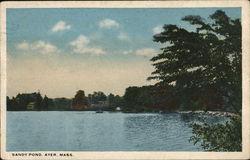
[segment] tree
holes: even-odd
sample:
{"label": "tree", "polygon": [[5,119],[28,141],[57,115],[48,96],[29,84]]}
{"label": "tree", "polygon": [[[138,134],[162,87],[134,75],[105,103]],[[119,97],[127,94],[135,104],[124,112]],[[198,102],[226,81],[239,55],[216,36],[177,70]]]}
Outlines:
{"label": "tree", "polygon": [[180,105],[179,102],[179,98],[176,96],[175,89],[174,87],[169,85],[168,86],[164,86],[158,85],[156,86],[151,88],[151,102],[155,109],[171,111],[179,109]]}
{"label": "tree", "polygon": [[7,110],[10,111],[14,111],[18,110],[16,106],[17,106],[16,103],[16,101],[14,97],[11,99],[7,96]]}
{"label": "tree", "polygon": [[[167,46],[161,49],[161,53],[151,59],[155,68],[155,70],[148,79],[156,79],[160,81],[157,85],[174,85],[180,97],[183,107],[199,106],[198,99],[202,99],[201,96],[204,92],[217,95],[208,101],[216,101],[221,100],[220,104],[225,106],[217,106],[221,108],[225,107],[229,110],[236,112],[241,112],[241,23],[239,19],[230,19],[223,11],[219,10],[210,16],[211,21],[213,22],[209,23],[199,16],[185,16],[182,20],[187,22],[195,27],[195,31],[191,31],[187,29],[179,27],[175,25],[164,25],[163,27],[164,31],[154,36],[154,42],[167,43]],[[207,107],[206,100],[205,99],[201,107]],[[215,88],[216,93],[210,91]]]}
{"label": "tree", "polygon": [[[187,22],[195,27],[195,31],[191,31],[174,25],[164,25],[164,31],[154,36],[154,41],[162,43],[167,43],[167,47],[163,48],[161,53],[151,59],[156,69],[148,79],[156,79],[160,81],[157,85],[167,86],[171,84],[174,86],[182,104],[187,109],[225,109],[228,111],[240,113],[242,105],[241,98],[242,83],[241,70],[241,24],[240,19],[232,19],[225,14],[225,12],[218,10],[210,16],[212,22],[209,23],[199,16],[185,16],[182,20]],[[194,135],[189,139],[195,143],[200,142],[202,147],[206,150],[213,151],[240,151],[242,144],[242,137],[241,132],[242,128],[240,115],[239,118],[234,118],[224,124],[210,125],[204,122],[203,124],[191,124]]]}
{"label": "tree", "polygon": [[140,87],[132,86],[134,87],[129,87],[127,88],[123,97],[125,110],[130,111],[136,112],[145,111],[150,111],[155,109],[157,108],[153,108],[154,106],[154,101],[156,98],[154,97],[153,86],[144,86]]}
{"label": "tree", "polygon": [[74,103],[72,103],[72,99],[62,98],[55,98],[54,100],[53,98],[53,102],[50,98],[50,101],[49,110],[68,110],[73,106],[70,106]]}
{"label": "tree", "polygon": [[203,121],[203,123],[201,124],[197,124],[195,123],[191,124],[193,134],[195,135],[190,138],[190,141],[193,141],[195,145],[198,142],[202,143],[201,144],[202,148],[208,151],[242,151],[242,125],[241,121],[242,121],[240,117],[235,117],[228,121],[224,124],[220,124],[210,125],[207,123]]}
{"label": "tree", "polygon": [[123,97],[125,102],[126,108],[128,108],[135,107],[137,104],[137,96],[139,93],[139,87],[128,87],[127,89],[126,87],[125,93]]}
{"label": "tree", "polygon": [[17,94],[16,98],[15,99],[15,104],[17,108],[17,110],[22,110],[20,111],[25,110],[26,110],[26,107],[29,102],[28,100],[28,96],[25,94]]}
{"label": "tree", "polygon": [[123,98],[118,95],[115,95],[111,93],[107,96],[108,104],[109,111],[110,110],[116,110],[117,106],[118,107],[122,108],[124,104],[123,102]]}
{"label": "tree", "polygon": [[[42,110],[42,103],[43,99],[40,93],[38,92],[39,93],[35,93],[35,99],[36,107],[39,111]],[[25,106],[26,106],[26,105],[25,104]]]}
{"label": "tree", "polygon": [[113,100],[113,103],[114,107],[123,107],[124,103],[123,98],[121,96],[117,95],[116,95]]}
{"label": "tree", "polygon": [[88,100],[88,101],[91,105],[92,103],[92,94],[88,94],[88,98],[87,96]]}
{"label": "tree", "polygon": [[72,108],[75,109],[86,109],[88,105],[88,102],[86,96],[85,98],[85,94],[83,90],[78,90],[76,94],[72,101]]}
{"label": "tree", "polygon": [[44,110],[48,110],[49,108],[50,103],[50,99],[45,95],[41,103],[41,109]]}
{"label": "tree", "polygon": [[110,93],[107,98],[109,103],[110,104],[114,103],[115,99],[115,95],[111,93]]}
{"label": "tree", "polygon": [[107,99],[107,97],[103,92],[99,91],[98,92],[94,92],[92,95],[88,95],[92,98],[89,99],[91,99],[91,103],[96,104],[100,102],[101,101],[106,101]]}
{"label": "tree", "polygon": [[47,102],[44,102],[48,100],[48,103],[49,105],[52,105],[53,101],[46,96],[44,100],[43,98],[39,92],[37,93],[31,93],[17,94],[17,96],[11,99],[7,97],[7,110],[22,111],[28,110],[27,109],[29,103],[34,103],[34,110],[47,110],[47,107],[43,105],[45,104],[43,103],[47,103]]}

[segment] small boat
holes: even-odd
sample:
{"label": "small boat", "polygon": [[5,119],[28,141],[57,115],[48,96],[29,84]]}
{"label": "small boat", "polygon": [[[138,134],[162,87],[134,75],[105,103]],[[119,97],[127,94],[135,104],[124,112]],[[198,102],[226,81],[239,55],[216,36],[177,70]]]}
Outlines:
{"label": "small boat", "polygon": [[97,110],[96,113],[103,113],[103,111],[101,110]]}

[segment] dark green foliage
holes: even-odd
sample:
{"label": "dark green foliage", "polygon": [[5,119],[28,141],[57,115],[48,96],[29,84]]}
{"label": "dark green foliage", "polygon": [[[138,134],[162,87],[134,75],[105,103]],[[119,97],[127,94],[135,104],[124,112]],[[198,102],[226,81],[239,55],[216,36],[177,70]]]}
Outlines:
{"label": "dark green foliage", "polygon": [[90,94],[89,93],[88,98],[90,102],[90,103],[95,104],[99,103],[99,101],[106,101],[107,99],[107,97],[103,92],[99,91],[97,92],[92,93],[94,94]]}
{"label": "dark green foliage", "polygon": [[43,99],[41,104],[42,108],[42,110],[48,110],[49,105],[50,101],[48,97],[45,95],[44,99]]}
{"label": "dark green foliage", "polygon": [[174,87],[169,85],[157,85],[151,88],[151,92],[150,99],[153,107],[157,110],[162,110],[173,111],[179,109],[180,105],[178,97],[176,96],[176,92]]}
{"label": "dark green foliage", "polygon": [[45,95],[44,99],[39,92],[37,93],[31,93],[19,94],[11,99],[8,96],[7,99],[7,110],[10,111],[23,111],[28,110],[27,108],[28,104],[33,103],[34,103],[34,107],[32,110],[40,111],[43,110],[48,110],[50,106],[52,106],[54,105],[52,99],[50,99]]}
{"label": "dark green foliage", "polygon": [[15,98],[14,96],[11,100],[7,95],[7,110],[9,111],[13,111],[18,110],[17,105],[17,103]]}
{"label": "dark green foliage", "polygon": [[204,122],[201,124],[197,124],[195,123],[191,124],[193,134],[196,134],[189,139],[195,143],[193,144],[199,143],[197,142],[201,143],[202,148],[208,151],[242,151],[242,122],[241,118],[237,117],[238,118],[232,118],[229,122],[228,120],[225,124],[221,124],[209,125],[208,123]]}
{"label": "dark green foliage", "polygon": [[[164,31],[154,36],[154,42],[166,43],[166,47],[161,49],[161,53],[151,59],[155,68],[155,70],[148,79],[157,79],[161,85],[175,84],[176,92],[180,99],[182,108],[191,109],[219,110],[225,108],[228,110],[236,112],[240,112],[241,108],[241,27],[241,23],[239,19],[231,19],[222,11],[219,10],[210,16],[212,22],[209,23],[199,16],[190,15],[185,17],[181,20],[188,22],[197,29],[194,31],[190,31],[184,28],[179,27],[175,25],[164,25]],[[215,104],[210,104],[212,100]],[[206,98],[210,96],[210,100]]]}
{"label": "dark green foliage", "polygon": [[124,103],[123,98],[118,95],[115,96],[115,95],[111,93],[112,94],[109,94],[107,98],[108,102],[109,106],[108,104],[109,110],[114,110],[118,107],[123,108]]}
{"label": "dark green foliage", "polygon": [[53,99],[49,98],[45,95],[43,99],[42,98],[41,106],[41,110],[45,111],[50,110],[54,108],[54,104]]}
{"label": "dark green foliage", "polygon": [[41,111],[42,109],[42,103],[43,99],[40,93],[39,93],[35,95],[35,102],[37,110]]}
{"label": "dark green foliage", "polygon": [[71,108],[72,100],[73,99],[63,98],[55,98],[54,100],[53,98],[54,105],[49,108],[49,110],[69,110]]}
{"label": "dark green foliage", "polygon": [[109,104],[113,104],[115,101],[115,95],[111,93],[110,93],[107,98],[109,102]]}
{"label": "dark green foliage", "polygon": [[159,86],[152,86],[132,87],[128,87],[125,92],[125,95],[123,96],[124,102],[124,110],[129,111],[136,112],[149,111],[170,110],[175,110],[179,108],[179,102],[174,92],[174,88],[170,86],[167,86],[169,87],[157,85]]}
{"label": "dark green foliage", "polygon": [[126,88],[126,90],[124,96],[123,96],[125,104],[124,109],[124,110],[129,111],[136,112],[147,111],[148,107],[150,107],[150,103],[151,103],[150,99],[151,99],[149,86],[145,86],[143,87],[130,87]]}
{"label": "dark green foliage", "polygon": [[[218,10],[210,16],[211,24],[199,16],[190,15],[181,19],[187,22],[196,29],[193,31],[174,25],[163,25],[163,31],[159,34],[155,35],[153,41],[161,43],[165,43],[167,47],[161,48],[162,52],[151,59],[155,70],[148,79],[155,79],[159,81],[158,85],[165,86],[172,85],[175,89],[175,93],[180,101],[182,110],[223,110],[237,113],[241,113],[242,105],[242,71],[241,67],[242,59],[241,24],[240,19],[232,19],[225,14],[225,12]],[[189,139],[195,143],[200,142],[203,148],[210,151],[241,151],[242,142],[241,127],[241,118],[235,118],[225,124],[218,124],[211,126],[204,122],[203,124],[192,124],[194,136]]]}
{"label": "dark green foliage", "polygon": [[72,106],[77,106],[86,107],[90,104],[88,104],[88,100],[86,96],[85,98],[85,92],[83,90],[79,90],[79,92],[78,90],[75,96],[72,100]]}

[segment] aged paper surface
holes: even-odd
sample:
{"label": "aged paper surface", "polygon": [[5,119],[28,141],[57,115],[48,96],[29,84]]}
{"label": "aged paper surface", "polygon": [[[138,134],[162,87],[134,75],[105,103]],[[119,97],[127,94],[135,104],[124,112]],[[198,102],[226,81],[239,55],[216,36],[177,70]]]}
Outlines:
{"label": "aged paper surface", "polygon": [[[88,1],[82,2],[78,1],[66,2],[2,2],[1,5],[1,158],[4,159],[250,159],[250,115],[250,97],[249,93],[250,89],[249,78],[250,72],[249,68],[250,56],[250,34],[249,30],[250,20],[250,5],[249,1],[206,1],[117,1]],[[11,30],[7,30],[9,23],[16,19],[8,19],[8,14],[14,9],[30,9],[29,14],[38,10],[44,10],[50,8],[54,15],[59,17],[54,19],[53,26],[48,26],[52,29],[48,33],[49,36],[58,33],[60,38],[55,43],[59,46],[66,44],[59,44],[64,42],[64,35],[61,31],[73,30],[72,34],[74,35],[77,29],[82,30],[70,24],[70,19],[74,20],[74,14],[70,15],[72,17],[66,22],[61,20],[60,14],[52,11],[61,8],[66,10],[71,8],[80,9],[84,9],[93,8],[97,9],[108,8],[128,8],[155,9],[159,8],[163,9],[166,8],[175,10],[185,8],[191,10],[197,8],[241,8],[242,40],[242,127],[242,152],[226,152],[178,151],[173,150],[169,151],[156,150],[152,151],[149,150],[145,151],[118,151],[102,151],[98,150],[84,151],[72,151],[69,147],[67,151],[59,149],[55,150],[48,150],[50,149],[24,151],[16,149],[12,150],[7,150],[8,135],[6,131],[8,122],[7,115],[7,103],[6,96],[11,92],[16,91],[8,90],[8,84],[18,85],[7,80],[8,74],[8,43],[16,43],[12,47],[22,50],[27,50],[38,53],[43,55],[47,55],[51,52],[62,53],[62,49],[51,44],[52,39],[46,41],[42,35],[40,35],[42,40],[38,41],[32,38],[28,41],[30,33],[18,33],[17,39],[10,41]],[[82,34],[80,36],[76,34],[73,39],[69,40],[68,47],[75,47],[73,52],[80,55],[85,55],[85,50],[92,54],[92,56],[106,54],[105,47],[102,48],[91,43],[96,40],[97,41],[100,35],[96,34],[89,38]],[[94,25],[99,25],[99,28],[103,28],[109,31],[113,26],[117,33],[117,39],[113,41],[129,41],[131,37],[132,33],[128,34],[121,24],[113,20],[112,16],[104,21],[94,24],[87,22],[86,26],[94,27]],[[14,74],[22,74],[27,77],[30,74],[35,74],[36,61],[30,60],[30,66],[26,66],[30,72],[21,73],[15,70],[10,73]],[[29,88],[32,84],[33,78],[27,86],[23,85],[23,89],[16,92],[31,93],[30,90],[41,92],[44,91],[43,88]],[[137,55],[146,57],[152,54],[153,49],[149,48],[145,48],[140,50],[134,50]],[[52,24],[46,14],[43,18],[44,24],[37,24],[37,32],[47,26],[47,21]],[[31,133],[31,135],[27,135],[26,139],[12,139],[12,142],[21,141],[20,144],[25,143],[25,141],[29,141],[29,137],[38,136],[38,133]],[[22,23],[33,23],[32,19],[27,20],[24,15]],[[95,82],[88,82],[94,87],[99,82],[97,77]],[[122,54],[126,55],[131,53],[131,50],[125,50]],[[153,31],[158,32],[156,31],[160,30],[156,23]],[[57,64],[59,68],[61,65],[67,65],[67,57],[63,64]],[[56,74],[64,73],[66,70],[57,70]],[[61,139],[61,142],[72,143],[65,139]],[[51,97],[61,97],[60,93],[56,94]],[[136,72],[133,76],[135,77],[140,75],[140,72]],[[17,30],[22,27],[19,23],[16,27]],[[67,76],[62,76],[61,79],[67,79]],[[110,79],[116,78],[120,75],[118,74]],[[56,79],[55,82],[60,83],[60,79]],[[117,31],[117,28],[122,28],[122,31]],[[82,88],[75,87],[75,91]],[[22,132],[21,128],[15,132]],[[77,109],[82,106],[77,106],[73,109]],[[52,90],[56,90],[59,88],[53,88],[52,84]],[[51,82],[52,78],[46,82],[47,83]],[[75,72],[73,69],[68,72]],[[11,48],[9,52],[14,52]],[[108,71],[103,68],[103,72]],[[32,103],[28,105],[32,108]],[[40,145],[42,141],[36,143]],[[87,15],[82,14],[82,16],[91,16]],[[114,74],[108,72],[105,74]],[[134,25],[138,25],[135,21]],[[128,20],[125,17],[124,21]],[[138,23],[141,21],[138,18]],[[48,74],[51,71],[47,70]],[[163,24],[168,22],[162,22]]]}

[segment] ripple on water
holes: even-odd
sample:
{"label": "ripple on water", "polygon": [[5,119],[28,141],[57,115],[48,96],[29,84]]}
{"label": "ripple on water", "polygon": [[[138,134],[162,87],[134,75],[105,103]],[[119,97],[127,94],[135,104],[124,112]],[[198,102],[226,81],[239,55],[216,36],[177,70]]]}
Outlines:
{"label": "ripple on water", "polygon": [[[192,134],[189,124],[196,121],[198,116],[183,115],[174,113],[168,114],[155,114],[149,113],[137,114],[111,113],[105,112],[102,114],[97,114],[94,112],[56,111],[54,112],[7,112],[7,151],[90,151],[201,151],[200,146],[195,146],[188,141]],[[205,118],[211,123],[216,123],[225,121],[225,118],[209,116]]]}

